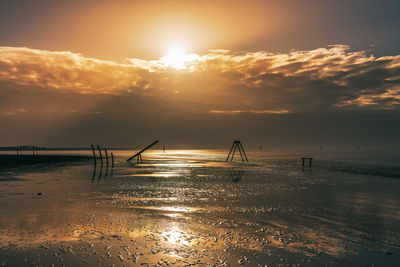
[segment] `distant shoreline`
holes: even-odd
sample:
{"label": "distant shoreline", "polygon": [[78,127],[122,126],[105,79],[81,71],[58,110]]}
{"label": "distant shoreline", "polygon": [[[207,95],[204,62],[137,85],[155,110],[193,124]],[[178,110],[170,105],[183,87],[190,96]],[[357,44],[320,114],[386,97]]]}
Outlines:
{"label": "distant shoreline", "polygon": [[93,158],[92,156],[74,155],[0,155],[0,168],[5,167],[10,167],[28,165],[36,164],[41,163],[55,163],[69,161],[88,160]]}
{"label": "distant shoreline", "polygon": [[[68,148],[64,147],[58,148],[52,148],[46,147],[34,146],[36,150],[41,151],[82,151],[91,150],[91,147],[84,147]],[[16,151],[17,147],[15,146],[10,146],[6,147],[0,147],[0,151]],[[24,151],[28,151],[32,150],[32,146],[20,146],[23,150]],[[109,150],[133,150],[135,149],[118,148],[114,148],[110,147],[112,148],[106,148]]]}

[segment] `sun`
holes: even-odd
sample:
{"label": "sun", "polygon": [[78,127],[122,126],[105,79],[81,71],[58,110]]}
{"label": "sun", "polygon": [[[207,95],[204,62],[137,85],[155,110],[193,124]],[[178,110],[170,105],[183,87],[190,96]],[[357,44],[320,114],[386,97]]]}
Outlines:
{"label": "sun", "polygon": [[196,54],[190,53],[192,54],[186,54],[186,52],[184,48],[180,46],[176,45],[170,48],[168,54],[160,59],[161,63],[166,67],[170,67],[176,69],[182,70],[183,69],[187,69],[189,63],[193,62],[198,59],[198,55]]}

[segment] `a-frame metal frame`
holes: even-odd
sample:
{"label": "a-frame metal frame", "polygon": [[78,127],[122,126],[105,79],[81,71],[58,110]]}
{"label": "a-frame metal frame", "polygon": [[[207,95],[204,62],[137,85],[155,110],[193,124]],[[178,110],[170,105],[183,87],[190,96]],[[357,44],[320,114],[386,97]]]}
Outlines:
{"label": "a-frame metal frame", "polygon": [[232,161],[234,156],[236,152],[236,150],[238,150],[240,155],[243,162],[245,162],[245,158],[248,163],[248,159],[243,147],[240,141],[238,140],[234,140],[234,141],[229,152],[228,156],[226,160],[226,163],[228,160]]}

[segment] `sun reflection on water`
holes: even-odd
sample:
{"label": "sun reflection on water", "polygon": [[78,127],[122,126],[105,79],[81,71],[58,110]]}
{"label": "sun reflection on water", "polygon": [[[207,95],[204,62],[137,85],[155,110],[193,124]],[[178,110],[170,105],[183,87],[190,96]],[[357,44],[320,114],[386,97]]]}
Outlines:
{"label": "sun reflection on water", "polygon": [[190,207],[173,207],[169,206],[167,207],[161,207],[160,209],[162,210],[176,212],[193,212],[197,209]]}
{"label": "sun reflection on water", "polygon": [[179,227],[175,225],[174,224],[171,228],[163,232],[161,235],[165,242],[169,243],[168,244],[177,246],[178,245],[189,245],[188,239],[187,241],[185,235]]}

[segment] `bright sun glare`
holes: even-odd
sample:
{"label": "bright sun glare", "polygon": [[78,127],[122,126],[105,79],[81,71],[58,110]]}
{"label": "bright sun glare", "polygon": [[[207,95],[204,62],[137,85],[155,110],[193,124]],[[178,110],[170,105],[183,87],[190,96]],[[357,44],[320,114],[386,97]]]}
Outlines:
{"label": "bright sun glare", "polygon": [[198,55],[196,54],[188,54],[184,53],[186,52],[184,48],[180,46],[174,46],[169,49],[169,53],[165,56],[161,58],[161,61],[164,66],[169,67],[176,69],[186,69],[188,64],[198,59]]}

